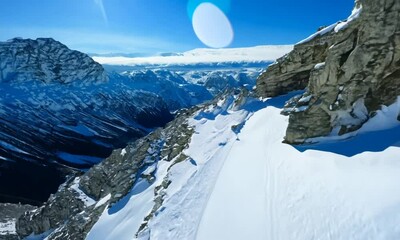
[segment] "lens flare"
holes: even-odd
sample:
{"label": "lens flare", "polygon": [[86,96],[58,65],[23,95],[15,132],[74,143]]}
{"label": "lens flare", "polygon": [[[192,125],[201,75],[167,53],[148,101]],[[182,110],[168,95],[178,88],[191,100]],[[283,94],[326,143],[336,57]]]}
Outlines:
{"label": "lens flare", "polygon": [[195,10],[193,16],[192,22],[193,28],[198,38],[206,45],[213,48],[221,48],[229,46],[233,40],[234,35],[233,31],[232,26],[229,20],[226,16],[218,7],[211,3],[201,3]]}
{"label": "lens flare", "polygon": [[190,19],[192,20],[195,9],[201,4],[206,2],[214,4],[216,6],[222,11],[226,14],[228,14],[230,10],[231,6],[231,0],[189,0],[187,6],[187,12]]}

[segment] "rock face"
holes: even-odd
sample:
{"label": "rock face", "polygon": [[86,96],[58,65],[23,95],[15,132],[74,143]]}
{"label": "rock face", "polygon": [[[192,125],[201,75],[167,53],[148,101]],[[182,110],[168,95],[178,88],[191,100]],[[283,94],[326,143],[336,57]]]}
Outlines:
{"label": "rock face", "polygon": [[33,210],[34,208],[35,207],[29,205],[11,204],[1,204],[0,202],[0,239],[5,240],[17,240],[20,238],[16,235],[15,228],[15,223],[17,219],[27,211]]}
{"label": "rock face", "polygon": [[15,38],[6,42],[0,42],[0,82],[8,82],[17,83],[29,81],[36,81],[48,83],[56,82],[61,83],[101,83],[107,81],[108,78],[102,66],[94,61],[86,54],[76,51],[71,50],[61,43],[50,38],[39,38],[35,40]]}
{"label": "rock face", "polygon": [[294,50],[271,67],[259,78],[257,88],[258,94],[264,97],[282,94],[307,87],[304,94],[293,101],[287,107],[286,113],[291,114],[285,140],[289,143],[302,143],[310,138],[327,135],[332,133],[341,134],[356,130],[362,126],[382,105],[392,104],[400,94],[400,2],[395,0],[376,1],[372,0],[361,0],[356,2],[356,6],[348,20],[334,24],[320,31],[296,46]]}

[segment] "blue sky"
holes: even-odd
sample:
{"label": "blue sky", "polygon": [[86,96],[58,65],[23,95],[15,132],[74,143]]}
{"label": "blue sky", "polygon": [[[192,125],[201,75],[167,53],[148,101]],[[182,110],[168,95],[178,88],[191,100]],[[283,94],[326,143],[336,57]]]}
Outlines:
{"label": "blue sky", "polygon": [[146,53],[151,54],[163,52],[178,52],[206,46],[196,36],[191,20],[194,9],[203,2],[211,2],[221,10],[229,20],[233,29],[234,37],[229,47],[243,47],[274,44],[293,44],[315,32],[319,26],[333,23],[350,15],[351,10],[354,4],[354,0],[332,0],[328,1],[302,0],[210,0],[206,1],[198,0],[0,0],[0,40],[6,40],[15,37],[33,38],[40,37],[52,37],[66,44],[71,48],[86,52],[108,53],[112,52],[137,53]]}

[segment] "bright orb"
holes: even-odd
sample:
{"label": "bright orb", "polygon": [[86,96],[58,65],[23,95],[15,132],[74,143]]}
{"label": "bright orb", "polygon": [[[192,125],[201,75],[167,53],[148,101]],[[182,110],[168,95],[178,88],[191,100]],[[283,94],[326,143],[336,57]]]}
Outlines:
{"label": "bright orb", "polygon": [[224,13],[215,5],[207,2],[199,5],[195,10],[193,15],[192,22],[193,28],[198,38],[206,45],[213,48],[221,48],[229,46],[233,40],[234,35],[231,23]]}
{"label": "bright orb", "polygon": [[226,14],[230,11],[231,7],[231,0],[189,0],[187,6],[187,10],[189,18],[192,20],[193,16],[193,14],[198,5],[199,5],[206,2],[214,4],[216,6],[222,11]]}

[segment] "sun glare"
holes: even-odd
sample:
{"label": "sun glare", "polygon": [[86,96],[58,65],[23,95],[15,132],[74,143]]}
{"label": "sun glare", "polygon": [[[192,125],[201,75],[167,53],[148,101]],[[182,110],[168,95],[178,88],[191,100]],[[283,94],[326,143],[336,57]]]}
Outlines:
{"label": "sun glare", "polygon": [[192,22],[193,28],[198,38],[206,45],[213,48],[223,48],[229,46],[233,40],[234,34],[232,26],[229,20],[225,14],[216,5],[207,2],[199,5],[195,10],[193,15]]}

